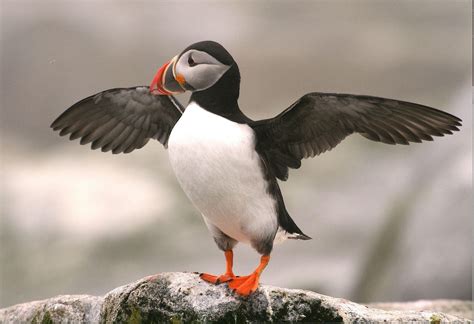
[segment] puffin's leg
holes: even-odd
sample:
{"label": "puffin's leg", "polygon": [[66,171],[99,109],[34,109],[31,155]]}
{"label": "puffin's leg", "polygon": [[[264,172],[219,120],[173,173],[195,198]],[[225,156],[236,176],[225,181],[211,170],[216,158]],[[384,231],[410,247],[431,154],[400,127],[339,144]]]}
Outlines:
{"label": "puffin's leg", "polygon": [[233,267],[233,252],[232,250],[228,250],[224,252],[226,260],[226,269],[225,273],[219,276],[212,275],[205,273],[201,273],[199,277],[205,281],[215,284],[224,283],[222,282],[227,282],[235,278],[235,276],[232,269]]}
{"label": "puffin's leg", "polygon": [[228,285],[232,290],[238,294],[243,296],[247,296],[254,292],[258,288],[260,275],[267,265],[270,259],[270,255],[262,255],[260,263],[253,273],[247,276],[239,277],[235,277],[229,281]]}
{"label": "puffin's leg", "polygon": [[261,255],[260,263],[253,273],[247,276],[237,277],[228,282],[228,286],[236,293],[242,296],[247,296],[257,290],[259,283],[259,279],[261,274],[269,262],[274,240],[277,230],[276,228],[273,232],[267,233],[266,237],[262,239],[261,237],[251,243],[252,247]]}
{"label": "puffin's leg", "polygon": [[232,269],[233,265],[233,252],[232,250],[237,243],[237,241],[225,234],[212,224],[204,217],[205,222],[211,232],[218,247],[224,252],[226,261],[226,270],[224,274],[217,276],[205,273],[200,274],[201,279],[214,284],[217,284],[228,281],[235,277]]}

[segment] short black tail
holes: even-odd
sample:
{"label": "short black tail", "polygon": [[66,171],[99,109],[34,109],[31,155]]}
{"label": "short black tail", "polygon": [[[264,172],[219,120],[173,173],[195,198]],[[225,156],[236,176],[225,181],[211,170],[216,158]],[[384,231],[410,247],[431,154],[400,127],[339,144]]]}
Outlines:
{"label": "short black tail", "polygon": [[285,211],[284,215],[279,215],[279,225],[289,234],[288,238],[291,239],[308,240],[312,239],[311,237],[303,233],[299,227],[296,224],[285,209],[284,211]]}

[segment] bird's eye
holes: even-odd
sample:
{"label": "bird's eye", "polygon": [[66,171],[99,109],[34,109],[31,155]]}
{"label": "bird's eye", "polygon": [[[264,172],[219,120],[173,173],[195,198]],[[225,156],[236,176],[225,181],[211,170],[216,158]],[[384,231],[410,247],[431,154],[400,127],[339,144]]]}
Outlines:
{"label": "bird's eye", "polygon": [[195,61],[194,60],[190,54],[188,58],[188,63],[190,67],[196,66],[197,65]]}

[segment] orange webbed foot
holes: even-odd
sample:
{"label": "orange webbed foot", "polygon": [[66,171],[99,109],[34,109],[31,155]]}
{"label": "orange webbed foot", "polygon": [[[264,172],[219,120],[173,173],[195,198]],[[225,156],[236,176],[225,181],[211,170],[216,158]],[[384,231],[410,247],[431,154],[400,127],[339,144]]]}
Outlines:
{"label": "orange webbed foot", "polygon": [[228,282],[228,287],[234,292],[241,296],[249,296],[249,295],[257,290],[259,283],[259,274],[255,273],[253,273],[250,275],[241,277],[237,277],[233,279]]}
{"label": "orange webbed foot", "polygon": [[248,296],[252,293],[256,291],[258,287],[260,275],[264,269],[267,265],[270,259],[270,255],[263,255],[261,258],[261,262],[254,272],[248,276],[241,277],[237,277],[229,281],[228,285],[230,289],[236,293],[241,296]]}
{"label": "orange webbed foot", "polygon": [[225,274],[218,276],[213,275],[205,273],[202,273],[199,275],[201,279],[205,281],[213,284],[217,284],[224,283],[230,281],[234,278],[235,278],[235,275],[231,273],[229,274]]}

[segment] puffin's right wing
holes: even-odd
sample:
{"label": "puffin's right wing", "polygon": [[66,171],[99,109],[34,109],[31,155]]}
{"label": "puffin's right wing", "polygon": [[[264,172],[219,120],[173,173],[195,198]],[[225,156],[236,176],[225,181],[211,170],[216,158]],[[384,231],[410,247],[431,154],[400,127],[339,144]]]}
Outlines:
{"label": "puffin's right wing", "polygon": [[346,94],[322,93],[309,93],[301,98],[280,114],[274,118],[254,122],[252,126],[257,136],[257,149],[266,154],[275,176],[284,181],[288,178],[288,168],[300,168],[302,158],[313,157],[333,148],[349,135],[353,133],[358,133],[371,140],[391,144],[407,144],[424,140],[433,141],[432,136],[443,136],[458,130],[457,126],[461,125],[461,119],[437,109],[413,103],[402,101],[377,97]]}
{"label": "puffin's right wing", "polygon": [[80,144],[86,144],[92,142],[92,150],[100,147],[103,152],[111,151],[115,154],[120,153],[128,153],[136,149],[142,148],[150,138],[155,138],[166,147],[172,129],[185,110],[173,96],[152,95],[146,85],[138,87],[110,89],[96,94],[80,101],[65,111],[50,126],[62,136],[69,134],[71,140],[81,138]]}

